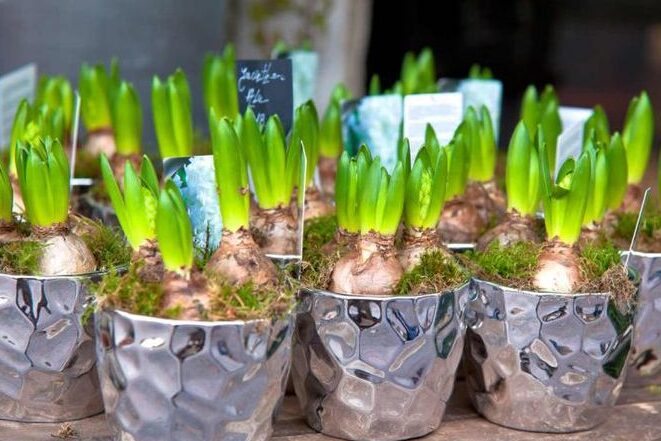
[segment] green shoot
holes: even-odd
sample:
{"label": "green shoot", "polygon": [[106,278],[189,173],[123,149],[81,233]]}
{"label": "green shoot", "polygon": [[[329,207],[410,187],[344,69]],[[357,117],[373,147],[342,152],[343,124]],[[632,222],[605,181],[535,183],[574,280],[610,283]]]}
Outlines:
{"label": "green shoot", "polygon": [[113,123],[117,152],[124,156],[139,154],[142,150],[141,146],[142,124],[142,112],[139,98],[132,84],[122,81],[117,90],[112,107],[113,113]]}
{"label": "green shoot", "polygon": [[13,220],[12,209],[13,211],[13,190],[9,176],[4,166],[0,162],[0,223],[11,223]]}
{"label": "green shoot", "polygon": [[468,176],[470,164],[470,153],[469,146],[465,139],[467,135],[464,132],[464,122],[456,130],[453,140],[445,147],[448,155],[448,176],[446,194],[446,199],[448,200],[456,196],[463,195],[468,181]]}
{"label": "green shoot", "polygon": [[571,245],[579,239],[587,205],[587,199],[590,182],[591,168],[591,161],[589,153],[584,151],[577,160],[570,157],[560,167],[557,178],[553,182],[546,150],[546,145],[541,136],[537,136],[537,146],[539,151],[542,176],[542,192],[545,216],[544,220],[548,239],[551,240],[556,238],[565,243]]}
{"label": "green shoot", "polygon": [[602,220],[606,210],[608,201],[607,196],[609,189],[608,174],[609,176],[609,167],[606,149],[606,145],[600,143],[596,143],[592,140],[588,139],[584,147],[584,151],[588,153],[590,160],[591,168],[587,199],[587,204],[583,221],[583,225],[589,225],[593,223],[597,223]]}
{"label": "green shoot", "polygon": [[110,106],[109,80],[104,66],[100,64],[92,66],[85,63],[81,66],[79,78],[79,88],[81,100],[81,117],[88,131],[91,132],[112,127],[112,114]]}
{"label": "green shoot", "polygon": [[407,52],[404,57],[401,70],[401,80],[393,87],[394,93],[399,93],[406,95],[420,93],[431,93],[437,91],[436,80],[436,72],[434,56],[431,48],[424,48],[417,57],[411,52]]}
{"label": "green shoot", "polygon": [[210,130],[216,180],[218,188],[220,210],[223,224],[223,228],[231,232],[249,228],[250,195],[246,162],[242,152],[239,139],[230,120],[225,117],[218,119],[212,109],[210,119]]}
{"label": "green shoot", "polygon": [[43,104],[52,109],[56,109],[61,108],[63,113],[64,125],[66,129],[71,128],[74,108],[74,95],[72,87],[70,83],[65,77],[59,76],[41,76],[36,94],[35,107],[41,107]]}
{"label": "green shoot", "polygon": [[524,215],[534,215],[538,207],[541,195],[540,190],[541,179],[539,153],[535,145],[530,139],[525,123],[521,120],[516,127],[510,141],[507,155],[505,183],[507,192],[508,211],[515,210]]}
{"label": "green shoot", "polygon": [[64,150],[59,140],[46,137],[34,142],[19,142],[16,154],[16,164],[19,184],[25,207],[25,216],[30,224],[42,227],[46,227],[65,222],[68,218],[70,190],[70,173],[68,161]]}
{"label": "green shoot", "polygon": [[405,193],[405,173],[402,163],[398,162],[391,176],[381,164],[380,158],[376,157],[365,171],[365,175],[361,179],[362,187],[359,187],[359,206],[358,211],[360,219],[360,234],[366,234],[372,232],[388,235],[394,235],[400,223],[404,207]]}
{"label": "green shoot", "polygon": [[597,105],[594,109],[592,114],[586,121],[584,125],[583,138],[583,144],[585,145],[589,139],[593,138],[598,142],[606,144],[610,141],[610,130],[608,118],[604,110],[601,106]]}
{"label": "green shoot", "polygon": [[182,195],[174,182],[168,180],[159,196],[156,218],[156,235],[163,260],[165,268],[170,271],[174,271],[185,275],[190,273],[193,263],[193,244],[192,227]]}
{"label": "green shoot", "polygon": [[342,101],[350,98],[351,94],[343,83],[338,83],[332,91],[331,99],[321,121],[319,129],[319,151],[322,156],[332,158],[337,158],[343,150],[341,110]]}
{"label": "green shoot", "polygon": [[626,194],[628,178],[627,154],[620,134],[616,132],[606,144],[606,152],[608,167],[608,180],[607,203],[607,208],[614,210],[621,206]]}
{"label": "green shoot", "polygon": [[627,153],[628,175],[628,184],[638,184],[642,181],[648,163],[654,136],[654,118],[652,106],[649,97],[644,90],[639,96],[633,98],[629,105],[624,124],[622,134],[622,140]]}
{"label": "green shoot", "polygon": [[479,118],[477,113],[473,107],[469,107],[464,116],[465,132],[470,150],[470,158],[469,179],[479,182],[487,182],[494,178],[497,150],[491,117],[487,107],[481,106]]}
{"label": "green shoot", "polygon": [[430,162],[430,155],[424,146],[418,155],[408,176],[406,184],[406,195],[404,211],[404,221],[407,226],[422,229],[435,228],[439,220],[444,202],[448,176],[448,163],[445,148],[439,151],[434,163]]}
{"label": "green shoot", "polygon": [[315,169],[316,169],[319,157],[319,124],[317,112],[313,102],[310,100],[296,108],[294,117],[293,126],[290,137],[290,149],[292,145],[298,145],[302,142],[305,149],[307,159],[306,182],[306,187],[311,185],[313,181]]}
{"label": "green shoot", "polygon": [[468,75],[468,79],[473,79],[486,80],[493,79],[493,74],[490,68],[481,66],[476,63],[470,67]]}
{"label": "green shoot", "polygon": [[378,74],[373,74],[370,80],[368,91],[368,95],[372,96],[381,94],[382,89],[381,86],[380,78]]}
{"label": "green shoot", "polygon": [[148,241],[155,239],[155,229],[157,202],[159,194],[158,180],[153,165],[146,156],[143,156],[139,176],[129,161],[125,163],[123,186],[123,195],[116,180],[111,166],[106,156],[102,154],[100,160],[101,171],[105,187],[120,224],[132,249],[136,251]]}
{"label": "green shoot", "polygon": [[548,161],[551,172],[555,170],[557,139],[562,131],[562,124],[559,113],[559,101],[553,87],[548,84],[539,98],[536,88],[532,84],[526,90],[523,97],[521,106],[520,117],[524,122],[531,140],[534,141],[538,126],[541,126],[544,132],[544,136]]}
{"label": "green shoot", "polygon": [[294,188],[298,183],[300,171],[301,145],[293,143],[287,148],[284,130],[278,115],[269,116],[262,134],[252,109],[248,108],[238,127],[238,133],[243,151],[249,165],[254,185],[255,194],[260,208],[265,209],[270,209],[288,206],[291,200]]}
{"label": "green shoot", "polygon": [[205,57],[204,63],[203,74],[204,101],[207,112],[213,109],[217,117],[226,117],[230,119],[236,118],[239,114],[239,107],[236,74],[235,69],[235,55],[233,46],[229,43],[225,48],[221,56],[209,54]]}
{"label": "green shoot", "polygon": [[336,200],[336,214],[338,226],[348,233],[360,233],[360,225],[359,202],[360,194],[359,189],[363,188],[362,185],[368,169],[372,161],[371,153],[365,145],[362,145],[358,153],[355,157],[351,158],[348,152],[343,152],[338,162],[338,167],[335,190]]}
{"label": "green shoot", "polygon": [[191,100],[190,89],[185,75],[182,69],[178,69],[163,82],[155,75],[152,81],[152,101],[154,125],[159,147],[161,158],[191,156],[193,148],[193,126],[191,110]]}

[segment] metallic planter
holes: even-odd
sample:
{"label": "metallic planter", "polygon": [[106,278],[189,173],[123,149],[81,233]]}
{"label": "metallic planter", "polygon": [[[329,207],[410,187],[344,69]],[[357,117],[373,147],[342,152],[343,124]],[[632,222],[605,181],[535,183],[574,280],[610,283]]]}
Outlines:
{"label": "metallic planter", "polygon": [[479,412],[489,420],[501,425],[522,430],[546,432],[570,432],[590,429],[604,421],[609,415],[622,388],[633,336],[633,314],[621,313],[609,294],[590,294],[560,295],[519,291],[475,279],[471,283],[471,299],[467,306],[466,317],[468,326],[466,355],[467,381],[471,399]]}
{"label": "metallic planter", "polygon": [[294,342],[292,370],[295,390],[309,425],[327,435],[354,440],[399,440],[423,436],[439,426],[454,385],[456,371],[463,351],[465,327],[462,315],[467,298],[467,285],[454,292],[408,297],[371,297],[336,294],[324,291],[302,290],[299,295]]}
{"label": "metallic planter", "polygon": [[174,441],[267,440],[272,432],[272,422],[282,400],[290,363],[293,319],[291,315],[276,321],[258,320],[254,321],[202,322],[167,320],[134,315],[118,311],[100,311],[96,319],[98,365],[107,417],[118,439],[125,441]]}
{"label": "metallic planter", "polygon": [[[640,283],[637,302],[637,309],[634,330],[634,339],[631,362],[628,372],[627,382],[640,385],[653,384],[661,384],[661,253],[649,253],[633,252],[630,258],[629,265],[637,270],[640,275]],[[622,260],[626,259],[625,253]]]}
{"label": "metallic planter", "polygon": [[79,419],[103,412],[103,407],[96,369],[92,320],[86,321],[83,317],[90,298],[85,285],[100,275],[100,273],[74,277],[35,277],[0,275],[0,419],[28,422],[55,422]]}

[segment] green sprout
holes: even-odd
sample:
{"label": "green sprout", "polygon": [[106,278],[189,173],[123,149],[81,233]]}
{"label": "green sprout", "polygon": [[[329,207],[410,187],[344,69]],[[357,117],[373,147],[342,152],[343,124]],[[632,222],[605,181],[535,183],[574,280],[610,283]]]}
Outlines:
{"label": "green sprout", "polygon": [[559,113],[559,101],[555,92],[552,86],[547,85],[539,99],[536,88],[532,85],[527,88],[522,100],[521,106],[520,117],[526,125],[530,137],[534,142],[538,126],[541,126],[544,132],[544,137],[546,145],[546,151],[551,172],[555,171],[555,166],[557,143],[557,139],[562,131],[562,123]]}
{"label": "green sprout", "polygon": [[490,68],[481,66],[477,63],[475,63],[469,68],[468,79],[488,80],[493,79],[493,74]]}
{"label": "green sprout", "polygon": [[[447,152],[448,160],[448,174],[446,196],[447,200],[464,194],[468,180],[469,169],[470,165],[470,151],[468,143],[466,140],[465,126],[462,122],[455,132],[454,137],[447,146],[443,147]],[[430,125],[427,126],[425,144],[429,149],[432,146],[438,146],[438,141]]]}
{"label": "green sprout", "polygon": [[13,190],[9,176],[6,169],[2,163],[0,163],[0,223],[5,223],[5,224],[13,222],[13,216],[12,212],[13,208]]}
{"label": "green sprout", "polygon": [[340,83],[335,86],[332,93],[330,101],[321,121],[319,129],[319,150],[321,155],[325,157],[335,158],[339,157],[343,150],[341,111],[342,101],[350,99],[351,94],[344,84]]}
{"label": "green sprout", "polygon": [[210,129],[216,181],[218,186],[219,202],[223,225],[223,228],[231,232],[249,228],[250,200],[250,195],[246,162],[242,152],[239,139],[229,119],[225,117],[218,119],[212,109],[210,119]]}
{"label": "green sprout", "polygon": [[431,229],[437,226],[445,199],[448,175],[448,161],[445,149],[439,150],[435,156],[423,145],[416,158],[407,179],[404,212],[404,221],[407,226],[422,229]]}
{"label": "green sprout", "polygon": [[366,173],[372,162],[371,154],[367,146],[362,145],[359,150],[357,155],[352,158],[347,151],[343,152],[338,162],[338,168],[335,186],[336,204],[336,214],[338,226],[346,232],[356,234],[360,232],[360,221],[359,206],[360,193]]}
{"label": "green sprout", "polygon": [[126,161],[123,182],[123,195],[116,180],[108,158],[102,153],[100,160],[103,181],[119,222],[133,250],[137,250],[148,241],[155,239],[155,223],[159,193],[158,179],[152,163],[146,156],[143,156],[138,176],[130,161]]}
{"label": "green sprout", "polygon": [[41,76],[36,94],[35,107],[41,107],[43,104],[52,109],[62,109],[65,128],[70,128],[72,124],[74,105],[74,95],[72,87],[69,81],[64,76]]}
{"label": "green sprout", "polygon": [[627,190],[628,176],[627,154],[620,134],[616,132],[606,144],[606,152],[608,167],[608,175],[607,208],[614,210],[620,207],[626,195]]}
{"label": "green sprout", "polygon": [[310,186],[313,181],[315,169],[316,169],[320,154],[319,147],[319,122],[316,108],[310,99],[295,109],[293,125],[290,137],[290,145],[303,143],[307,159],[306,182],[306,187]]}
{"label": "green sprout", "polygon": [[606,146],[599,142],[595,142],[589,138],[582,149],[589,154],[591,168],[587,199],[587,204],[583,221],[583,225],[587,225],[600,222],[605,214],[608,202],[609,182],[608,183],[609,167]]}
{"label": "green sprout", "polygon": [[59,140],[46,137],[34,142],[19,142],[16,154],[16,161],[18,180],[25,208],[25,216],[28,222],[37,226],[46,227],[65,222],[68,218],[70,190],[70,170],[66,154]]}
{"label": "green sprout", "polygon": [[156,237],[158,242],[164,265],[167,270],[176,272],[186,276],[192,269],[194,256],[192,227],[182,195],[173,181],[168,180],[159,196],[155,224]]}
{"label": "green sprout", "polygon": [[207,54],[204,61],[203,76],[204,100],[207,112],[213,109],[217,117],[226,117],[230,119],[236,118],[239,114],[239,107],[236,74],[235,69],[235,53],[232,45],[228,44],[225,48],[221,56],[211,54]]}
{"label": "green sprout", "polygon": [[437,91],[435,62],[433,53],[430,48],[424,48],[416,58],[413,52],[407,52],[404,57],[401,70],[401,79],[393,88],[395,92],[405,95],[420,93],[431,93]]}
{"label": "green sprout", "polygon": [[380,158],[376,156],[364,172],[364,176],[360,178],[361,183],[359,199],[358,215],[360,220],[360,234],[374,232],[384,235],[394,235],[398,229],[404,208],[406,174],[402,163],[398,162],[391,175],[381,164]]}
{"label": "green sprout", "polygon": [[468,175],[469,179],[479,182],[487,182],[494,178],[496,162],[497,149],[491,116],[488,110],[485,106],[481,106],[479,116],[472,106],[467,109],[463,119],[465,139],[470,150],[470,163]]}
{"label": "green sprout", "polygon": [[254,185],[255,194],[260,208],[265,209],[271,209],[288,206],[291,200],[294,188],[298,183],[302,150],[301,144],[292,143],[287,147],[284,129],[277,115],[273,115],[268,118],[262,134],[252,109],[248,108],[238,127],[239,139],[247,160]]}
{"label": "green sprout", "polygon": [[[539,205],[541,195],[540,190],[541,178],[539,153],[536,146],[530,139],[525,123],[521,121],[517,124],[510,141],[507,154],[505,183],[507,192],[508,211],[515,210],[523,215],[534,215]],[[543,136],[539,132],[538,137]]]}
{"label": "green sprout", "polygon": [[604,110],[601,106],[597,105],[593,110],[592,114],[586,121],[584,125],[583,138],[583,142],[584,146],[589,139],[593,139],[597,142],[605,143],[607,144],[610,140],[610,128],[608,118]]}
{"label": "green sprout", "polygon": [[586,151],[582,152],[576,161],[573,157],[568,158],[560,167],[557,178],[553,181],[550,169],[546,145],[541,136],[537,136],[537,146],[539,151],[542,177],[542,199],[544,206],[546,232],[549,239],[557,238],[566,244],[571,245],[579,239],[587,205],[587,198],[589,190],[591,170],[591,161],[590,154]]}
{"label": "green sprout", "polygon": [[115,95],[112,107],[113,112],[113,123],[116,146],[119,154],[127,156],[141,153],[142,117],[142,112],[139,97],[132,84],[122,81],[119,86]]}
{"label": "green sprout", "polygon": [[381,89],[382,91],[380,78],[378,74],[373,74],[370,80],[368,91],[368,95],[372,96],[381,94]]}
{"label": "green sprout", "polygon": [[629,184],[638,184],[642,181],[649,159],[654,136],[654,118],[652,106],[648,94],[644,91],[638,96],[633,98],[629,105],[624,124],[622,134],[622,140],[627,152],[628,176],[628,180]]}
{"label": "green sprout", "polygon": [[99,64],[92,66],[85,63],[81,66],[79,77],[79,88],[81,100],[81,117],[88,131],[91,132],[112,127],[112,113],[110,105],[110,86],[111,82],[108,77],[104,64]]}
{"label": "green sprout", "polygon": [[175,73],[170,75],[164,83],[155,75],[152,81],[152,101],[154,125],[158,141],[161,158],[191,156],[193,147],[193,127],[191,109],[191,98],[189,85],[185,75],[181,69],[177,69]]}

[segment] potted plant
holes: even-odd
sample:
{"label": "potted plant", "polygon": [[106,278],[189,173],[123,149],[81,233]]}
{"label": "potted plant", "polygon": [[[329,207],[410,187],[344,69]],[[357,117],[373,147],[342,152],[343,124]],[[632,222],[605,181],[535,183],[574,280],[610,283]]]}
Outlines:
{"label": "potted plant", "polygon": [[[317,219],[307,227],[304,254],[303,288],[299,293],[294,340],[292,376],[295,390],[309,425],[327,435],[352,440],[397,440],[423,436],[439,427],[452,388],[463,345],[463,311],[466,274],[446,252],[441,251],[439,243],[425,235],[434,236],[434,217],[440,214],[443,186],[437,186],[447,173],[443,168],[444,161],[424,150],[417,158],[411,172],[401,160],[390,175],[382,166],[378,157],[373,159],[364,153],[352,159],[344,152],[339,162],[336,184],[337,218]],[[405,271],[400,262],[395,237],[405,210],[408,228],[418,230],[430,248],[419,257],[420,263]],[[334,221],[347,240],[338,241],[328,248],[323,245],[337,234]]]}
{"label": "potted plant", "polygon": [[239,104],[237,86],[235,53],[233,45],[228,44],[221,55],[208,54],[205,56],[203,72],[203,87],[205,107],[208,113],[212,109],[218,117],[226,117],[233,120],[239,115]]}
{"label": "potted plant", "polygon": [[125,264],[128,258],[122,239],[111,230],[90,220],[72,214],[69,209],[70,192],[69,165],[60,141],[48,137],[26,141],[19,141],[16,152],[17,177],[25,209],[19,217],[12,214],[13,192],[5,168],[0,166],[0,187],[2,230],[0,245],[0,283],[3,287],[3,300],[0,304],[0,331],[4,337],[0,343],[0,370],[5,373],[0,390],[0,418],[18,421],[53,422],[80,419],[103,411],[95,364],[92,324],[86,319],[86,309],[92,298],[87,286],[107,271]]}
{"label": "potted plant", "polygon": [[562,164],[556,179],[552,180],[543,136],[536,134],[537,146],[541,163],[542,193],[545,214],[546,240],[540,245],[528,242],[517,242],[505,247],[494,241],[484,252],[473,254],[476,276],[471,282],[471,297],[466,313],[468,328],[466,360],[469,395],[478,412],[494,423],[517,429],[544,432],[570,432],[589,429],[603,422],[609,415],[621,390],[633,336],[633,313],[630,305],[635,289],[620,261],[619,252],[612,244],[594,242],[580,243],[579,239],[588,201],[592,155],[586,150],[575,161],[572,157]]}
{"label": "potted plant", "polygon": [[169,76],[162,82],[157,75],[152,78],[152,90],[151,95],[154,126],[161,158],[192,156],[194,140],[190,88],[185,74],[181,69],[177,69],[174,74]]}
{"label": "potted plant", "polygon": [[112,119],[112,103],[115,92],[120,82],[119,66],[117,60],[112,59],[109,76],[103,63],[92,66],[86,63],[81,64],[79,76],[79,88],[81,100],[81,118],[87,131],[87,138],[80,156],[96,159],[101,152],[111,157],[116,151]]}
{"label": "potted plant", "polygon": [[[272,432],[272,421],[284,394],[285,382],[289,371],[292,323],[289,311],[295,286],[261,251],[252,239],[249,229],[249,196],[246,166],[237,136],[229,119],[211,119],[211,131],[223,229],[222,243],[206,262],[194,248],[191,224],[181,194],[172,181],[168,181],[163,189],[154,188],[149,179],[140,180],[127,163],[124,186],[124,205],[117,204],[120,221],[129,238],[144,236],[132,230],[154,227],[145,236],[155,235],[163,265],[160,272],[146,260],[136,259],[126,275],[108,277],[96,288],[102,300],[97,320],[99,370],[108,418],[117,436],[143,441],[156,439],[165,440],[268,439]],[[146,193],[145,212],[130,212],[143,206],[129,206],[129,201]],[[148,222],[139,227],[132,220],[146,215]],[[149,209],[151,200],[158,202]]]}

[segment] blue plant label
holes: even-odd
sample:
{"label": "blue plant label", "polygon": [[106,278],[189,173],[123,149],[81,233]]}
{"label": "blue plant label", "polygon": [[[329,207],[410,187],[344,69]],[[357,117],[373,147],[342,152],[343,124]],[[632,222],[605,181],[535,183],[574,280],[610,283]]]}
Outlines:
{"label": "blue plant label", "polygon": [[433,127],[440,145],[444,145],[450,142],[457,127],[461,124],[463,117],[463,94],[455,92],[448,93],[418,94],[404,96],[403,125],[403,136],[409,140],[412,159],[416,156],[424,142],[426,127],[428,123]]}
{"label": "blue plant label", "polygon": [[583,145],[584,127],[586,120],[592,115],[592,109],[588,108],[571,107],[561,106],[559,109],[560,118],[562,123],[562,131],[558,138],[556,152],[556,177],[561,165],[567,158],[572,157],[576,158],[580,155]]}
{"label": "blue plant label", "polygon": [[37,67],[35,63],[30,63],[0,77],[0,148],[6,148],[10,141],[11,130],[15,114],[22,99],[26,98],[31,101],[34,97],[37,83]]}
{"label": "blue plant label", "polygon": [[403,100],[402,96],[398,94],[369,96],[358,99],[345,101],[342,105],[342,130],[344,149],[352,155],[356,155],[361,144],[366,144],[374,156],[380,156],[382,163],[389,171],[393,170],[397,162],[397,147],[401,132]]}
{"label": "blue plant label", "polygon": [[316,52],[308,50],[293,50],[278,54],[278,59],[291,59],[292,65],[293,108],[295,108],[301,105],[307,101],[314,98],[316,85],[319,58]]}
{"label": "blue plant label", "polygon": [[271,59],[269,60],[238,60],[236,64],[236,74],[240,110],[242,114],[250,106],[253,110],[259,123],[264,124],[269,116],[277,114],[280,118],[286,133],[292,127],[293,112],[292,59]]}

